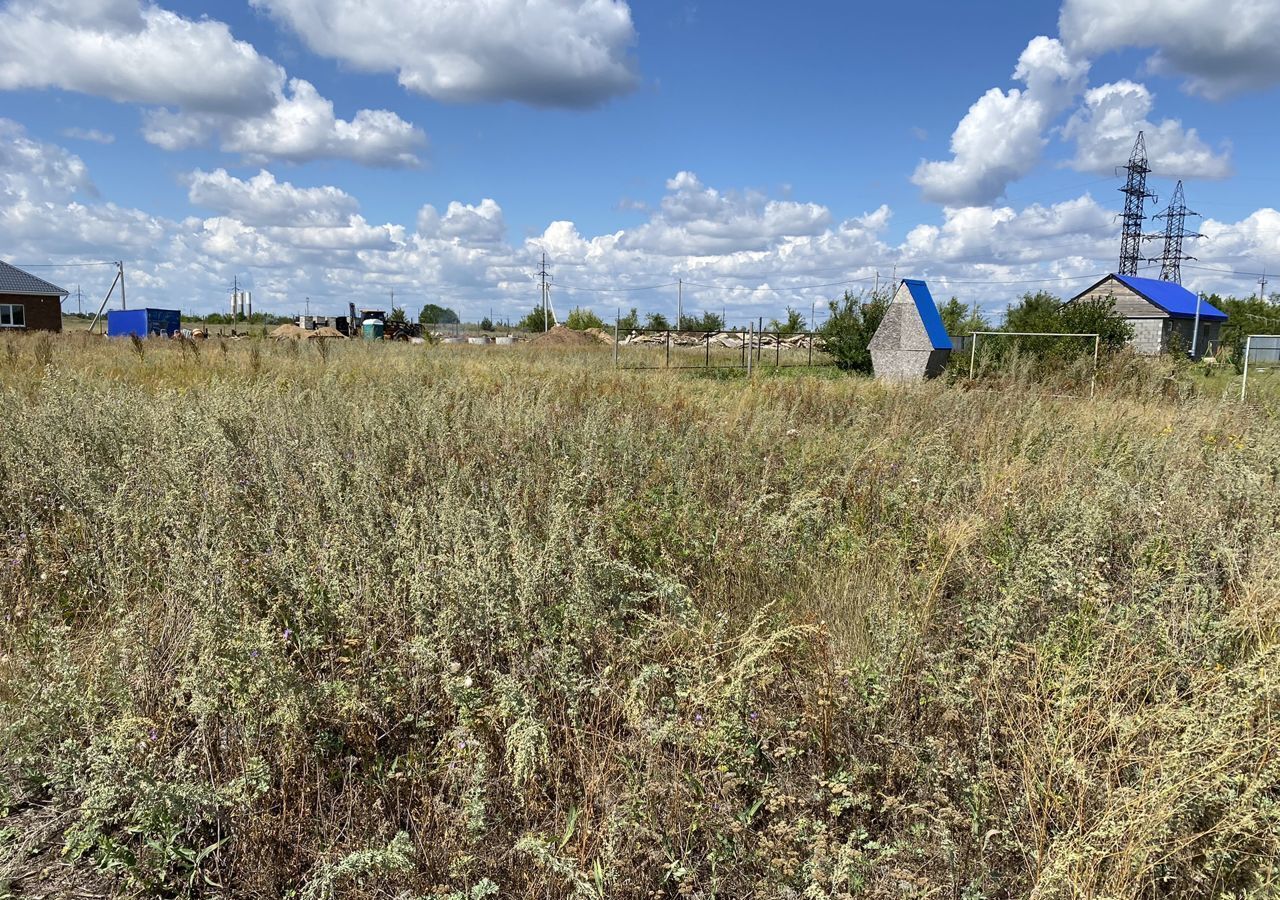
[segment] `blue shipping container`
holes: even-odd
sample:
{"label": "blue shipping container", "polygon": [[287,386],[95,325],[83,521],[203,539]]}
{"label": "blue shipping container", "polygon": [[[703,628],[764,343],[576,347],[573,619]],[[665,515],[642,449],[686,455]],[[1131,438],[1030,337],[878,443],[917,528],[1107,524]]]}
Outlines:
{"label": "blue shipping container", "polygon": [[107,315],[107,336],[122,336],[135,335],[139,337],[162,336],[171,337],[180,330],[180,312],[176,310],[146,308],[142,309],[120,310],[109,311]]}

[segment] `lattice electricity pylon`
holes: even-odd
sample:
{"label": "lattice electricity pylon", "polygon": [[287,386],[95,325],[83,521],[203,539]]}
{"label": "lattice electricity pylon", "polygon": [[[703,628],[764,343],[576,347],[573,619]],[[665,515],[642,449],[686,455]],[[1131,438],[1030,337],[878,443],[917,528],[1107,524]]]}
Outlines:
{"label": "lattice electricity pylon", "polygon": [[[1163,252],[1161,257],[1149,259],[1161,262],[1160,279],[1180,284],[1181,278],[1180,265],[1182,261],[1194,260],[1196,258],[1182,253],[1182,241],[1187,238],[1198,238],[1204,236],[1195,232],[1188,232],[1185,227],[1186,216],[1200,216],[1196,212],[1188,210],[1186,206],[1182,181],[1178,181],[1170,204],[1164,212],[1153,217],[1157,219],[1163,218],[1165,222]],[[1159,238],[1158,234],[1149,237]]]}
{"label": "lattice electricity pylon", "polygon": [[1145,219],[1143,208],[1145,200],[1158,201],[1156,195],[1146,189],[1146,177],[1151,171],[1147,160],[1144,135],[1139,131],[1128,164],[1122,168],[1127,172],[1126,185],[1120,189],[1125,196],[1125,205],[1122,220],[1121,246],[1118,273],[1124,275],[1136,275],[1141,254],[1142,232]]}

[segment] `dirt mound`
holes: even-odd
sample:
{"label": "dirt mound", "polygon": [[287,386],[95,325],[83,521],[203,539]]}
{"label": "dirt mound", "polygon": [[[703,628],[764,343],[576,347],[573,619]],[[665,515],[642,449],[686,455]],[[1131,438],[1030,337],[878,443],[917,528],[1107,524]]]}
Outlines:
{"label": "dirt mound", "polygon": [[297,339],[305,337],[306,331],[298,325],[290,323],[280,325],[270,332],[270,337],[277,339]]}
{"label": "dirt mound", "polygon": [[612,334],[608,333],[602,329],[593,327],[586,329],[584,333],[592,336],[601,343],[611,345],[615,342]]}
{"label": "dirt mound", "polygon": [[340,331],[330,326],[322,326],[306,334],[310,339],[323,338],[331,338],[344,339],[345,337]]}
{"label": "dirt mound", "polygon": [[596,338],[584,332],[572,330],[563,325],[555,325],[550,330],[537,336],[530,343],[540,347],[563,347],[567,348],[582,347],[595,347],[600,345]]}

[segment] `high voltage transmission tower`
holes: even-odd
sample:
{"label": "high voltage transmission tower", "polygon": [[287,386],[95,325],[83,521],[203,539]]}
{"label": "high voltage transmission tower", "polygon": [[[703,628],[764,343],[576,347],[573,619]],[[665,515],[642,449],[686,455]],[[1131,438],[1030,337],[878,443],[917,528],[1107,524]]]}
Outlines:
{"label": "high voltage transmission tower", "polygon": [[1125,196],[1125,204],[1122,219],[1121,245],[1118,274],[1136,276],[1141,253],[1143,223],[1145,219],[1143,208],[1145,200],[1150,199],[1154,202],[1158,199],[1154,193],[1146,189],[1146,176],[1152,171],[1148,165],[1144,136],[1141,130],[1137,136],[1128,164],[1122,168],[1127,172],[1126,185],[1120,189]]}
{"label": "high voltage transmission tower", "polygon": [[[1188,210],[1186,206],[1182,181],[1178,180],[1169,208],[1152,218],[1165,220],[1163,252],[1159,260],[1161,264],[1160,280],[1181,284],[1180,265],[1182,261],[1194,260],[1195,257],[1183,254],[1182,244],[1184,239],[1203,237],[1200,233],[1186,231],[1185,220],[1187,216],[1200,216],[1196,212]],[[1149,236],[1154,239],[1161,236],[1157,234]]]}

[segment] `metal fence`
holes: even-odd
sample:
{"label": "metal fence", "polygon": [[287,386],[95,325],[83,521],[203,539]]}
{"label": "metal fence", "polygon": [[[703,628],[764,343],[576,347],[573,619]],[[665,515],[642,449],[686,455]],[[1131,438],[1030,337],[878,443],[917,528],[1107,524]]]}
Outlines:
{"label": "metal fence", "polygon": [[1250,370],[1269,364],[1280,363],[1280,335],[1251,335],[1246,337],[1243,355],[1243,367],[1240,399],[1245,400]]}
{"label": "metal fence", "polygon": [[834,358],[826,351],[825,342],[817,332],[795,332],[763,331],[750,328],[744,331],[716,331],[661,329],[628,329],[624,337],[615,329],[614,362],[616,368],[638,370],[669,369],[751,369],[764,364],[779,368],[836,366]]}

